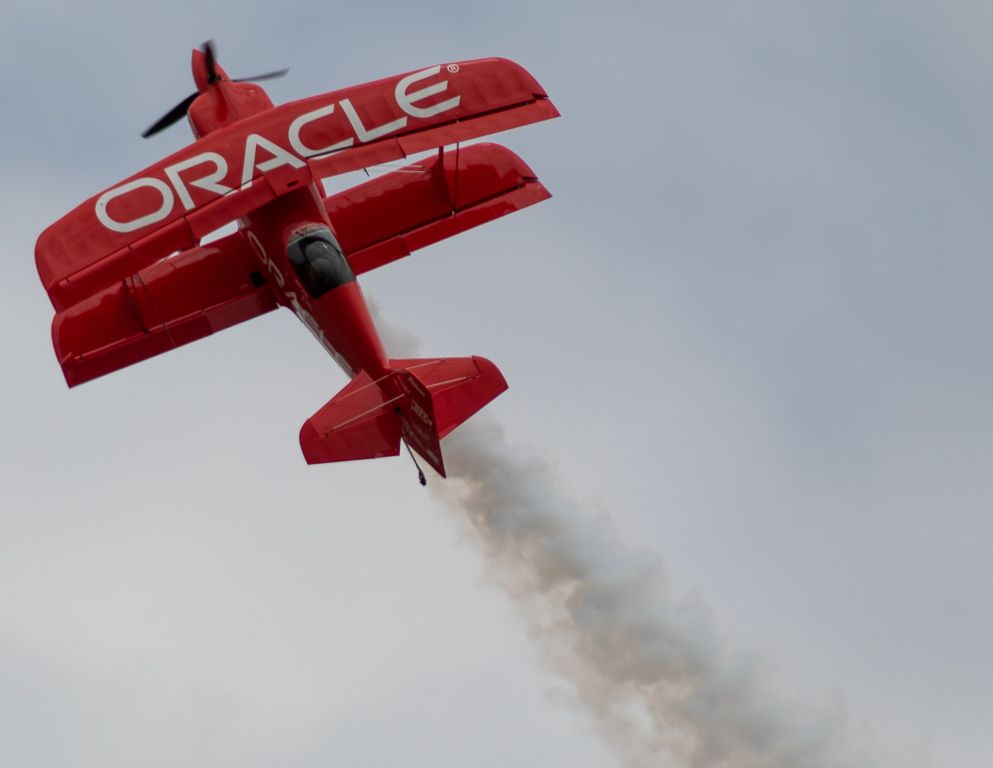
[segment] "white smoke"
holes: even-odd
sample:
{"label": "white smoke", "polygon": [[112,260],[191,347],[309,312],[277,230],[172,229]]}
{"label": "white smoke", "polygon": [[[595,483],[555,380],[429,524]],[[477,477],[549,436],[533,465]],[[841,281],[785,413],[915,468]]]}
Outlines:
{"label": "white smoke", "polygon": [[432,482],[432,488],[458,516],[463,517],[501,584],[523,612],[530,634],[554,669],[574,687],[578,698],[592,714],[595,726],[625,768],[664,766],[696,768],[813,768],[869,765],[851,750],[839,715],[804,719],[772,695],[760,664],[730,652],[701,609],[671,597],[659,563],[624,548],[606,519],[595,518],[560,490],[549,462],[534,452],[509,445],[499,425],[479,414],[454,433],[444,446],[449,480]]}
{"label": "white smoke", "polygon": [[[852,747],[840,712],[802,715],[793,705],[775,696],[766,671],[756,660],[731,652],[699,606],[672,598],[663,569],[654,559],[623,547],[606,517],[594,517],[563,491],[548,460],[534,451],[509,444],[500,426],[482,412],[457,429],[443,444],[448,480],[435,477],[430,488],[466,526],[496,578],[521,611],[531,637],[553,669],[570,684],[622,768],[858,768],[872,764]],[[391,346],[411,355],[419,344],[414,338],[379,321]]]}

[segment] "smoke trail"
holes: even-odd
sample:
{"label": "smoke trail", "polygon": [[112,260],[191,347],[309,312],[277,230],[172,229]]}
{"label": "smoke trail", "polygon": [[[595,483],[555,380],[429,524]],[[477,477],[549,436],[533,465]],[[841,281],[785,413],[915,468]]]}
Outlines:
{"label": "smoke trail", "polygon": [[[524,616],[529,634],[554,670],[571,684],[621,768],[862,768],[872,764],[851,747],[839,713],[802,716],[789,703],[775,697],[759,663],[729,650],[700,607],[672,599],[660,564],[621,545],[607,518],[594,518],[559,488],[557,476],[544,456],[508,443],[500,426],[485,414],[477,414],[444,441],[447,481],[436,479],[429,487],[466,526],[488,561],[492,571]],[[389,347],[414,356],[421,344],[415,337],[384,322],[371,304]]]}
{"label": "smoke trail", "polygon": [[687,766],[694,768],[812,768],[869,765],[850,751],[840,719],[821,716],[805,724],[769,692],[759,664],[731,653],[699,608],[672,600],[660,565],[621,546],[606,519],[596,519],[558,490],[555,474],[542,456],[509,445],[498,425],[479,414],[446,440],[445,452],[450,482],[436,481],[431,486],[450,508],[466,519],[473,536],[489,560],[498,579],[523,612],[530,633],[556,671],[574,686],[579,700],[588,708],[600,733],[624,767]]}

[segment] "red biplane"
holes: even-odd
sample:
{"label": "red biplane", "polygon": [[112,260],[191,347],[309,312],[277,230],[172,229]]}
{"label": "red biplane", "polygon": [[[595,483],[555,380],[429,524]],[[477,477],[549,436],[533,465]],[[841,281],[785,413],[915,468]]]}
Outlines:
{"label": "red biplane", "polygon": [[[459,147],[459,142],[559,115],[541,87],[525,69],[506,59],[486,59],[444,64],[276,106],[257,83],[231,79],[217,63],[210,43],[193,51],[192,65],[197,91],[145,132],[147,136],[186,116],[197,140],[178,152],[86,201],[43,232],[35,246],[38,272],[56,310],[52,331],[56,355],[71,387],[284,306],[292,310],[347,373],[352,381],[302,425],[299,442],[308,464],[397,455],[402,441],[444,476],[440,439],[507,388],[498,367],[482,357],[389,359],[355,277],[403,257],[417,249],[548,198],[549,193],[519,156],[494,143]],[[321,179],[437,150],[426,158],[327,197]],[[202,246],[201,239],[233,221],[239,225],[233,233]],[[285,70],[253,78],[259,80],[285,74]]]}

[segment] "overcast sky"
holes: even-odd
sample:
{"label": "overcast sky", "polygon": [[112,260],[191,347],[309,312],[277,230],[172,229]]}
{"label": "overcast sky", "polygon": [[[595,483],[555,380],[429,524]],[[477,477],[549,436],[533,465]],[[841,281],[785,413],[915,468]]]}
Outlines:
{"label": "overcast sky", "polygon": [[0,453],[0,764],[17,768],[170,766],[610,766],[615,763],[565,682],[550,671],[462,523],[420,487],[407,458],[307,468],[296,445],[299,425],[344,385],[343,374],[292,314],[281,311],[69,392],[50,347],[51,307],[34,271],[33,243],[42,229],[76,205],[191,140],[183,124],[147,142],[138,134],[190,91],[189,49],[212,36],[232,77],[290,66],[290,76],[267,87],[278,103],[430,65],[497,54],[519,61],[545,86],[564,118],[496,136],[531,164],[555,198],[362,277],[387,322],[416,336],[425,355],[485,354],[502,368],[511,389],[487,409],[512,442],[530,446],[557,468],[559,486],[592,515],[609,515],[620,539],[664,564],[675,593],[706,607],[724,639],[769,667],[777,689],[837,721],[883,766],[983,766],[993,751],[993,616],[993,354],[993,218],[987,213],[993,191],[993,55],[988,46],[993,7],[981,2],[460,2],[321,4],[307,2],[7,3],[0,10],[5,279],[0,284],[4,364]]}

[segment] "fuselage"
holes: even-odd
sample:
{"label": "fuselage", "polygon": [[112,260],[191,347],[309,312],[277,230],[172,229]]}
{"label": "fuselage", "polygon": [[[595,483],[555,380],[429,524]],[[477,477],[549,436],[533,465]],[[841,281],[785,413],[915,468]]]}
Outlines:
{"label": "fuselage", "polygon": [[351,377],[364,370],[375,380],[385,375],[388,363],[383,346],[359,286],[347,265],[344,255],[340,255],[348,274],[325,292],[309,281],[298,265],[292,264],[289,253],[293,244],[309,233],[313,236],[328,233],[334,241],[334,231],[316,185],[311,185],[278,198],[241,221],[241,233],[258,257],[264,274],[280,304],[291,309]]}
{"label": "fuselage", "polygon": [[[260,259],[260,272],[272,288],[278,302],[292,310],[351,377],[365,370],[375,382],[386,375],[388,360],[360,288],[341,251],[323,201],[325,189],[318,179],[306,186],[282,195],[239,221],[240,234]],[[203,51],[194,50],[192,63],[194,78],[200,94],[190,107],[188,118],[195,137],[200,138],[240,120],[273,108],[273,103],[258,84],[232,82],[218,64],[214,67],[220,79],[209,83]],[[318,261],[307,262],[308,255],[299,243],[323,245]],[[315,277],[310,268],[317,264],[319,277]],[[296,264],[290,258],[291,248],[295,248]]]}

